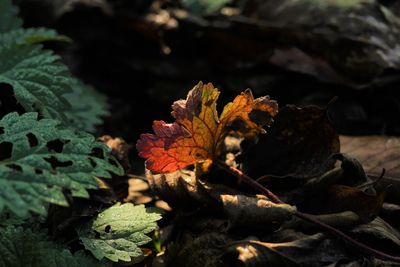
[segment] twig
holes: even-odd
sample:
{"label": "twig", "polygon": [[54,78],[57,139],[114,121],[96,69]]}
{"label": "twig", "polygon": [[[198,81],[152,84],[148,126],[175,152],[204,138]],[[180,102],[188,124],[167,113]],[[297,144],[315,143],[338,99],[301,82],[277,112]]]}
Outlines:
{"label": "twig", "polygon": [[[347,242],[354,247],[366,253],[371,254],[383,260],[387,260],[400,263],[400,257],[387,254],[383,252],[370,247],[354,239],[338,229],[322,222],[315,218],[311,215],[297,211],[295,211],[294,216],[295,216],[318,226],[321,228]],[[268,189],[255,180],[248,176],[238,169],[227,165],[223,162],[217,159],[213,161],[217,166],[231,174],[237,177],[246,183],[267,196],[271,200],[275,203],[285,204],[281,199]]]}

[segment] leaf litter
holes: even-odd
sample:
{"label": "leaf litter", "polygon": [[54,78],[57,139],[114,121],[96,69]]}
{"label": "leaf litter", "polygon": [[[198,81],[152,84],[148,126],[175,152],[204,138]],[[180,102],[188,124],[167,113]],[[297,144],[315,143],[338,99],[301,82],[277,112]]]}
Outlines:
{"label": "leaf litter", "polygon": [[[270,125],[267,135],[257,135],[263,132],[255,125],[257,132],[245,141],[242,129],[226,125],[230,132],[219,137],[202,135],[204,143],[211,142],[214,148],[206,150],[206,156],[192,159],[170,169],[154,167],[156,163],[147,163],[146,177],[154,197],[166,201],[171,208],[169,212],[170,220],[163,228],[174,228],[163,241],[164,252],[161,256],[164,266],[338,266],[370,264],[389,265],[390,261],[378,260],[371,255],[362,252],[314,224],[295,217],[296,210],[309,213],[319,221],[332,226],[367,245],[395,255],[398,251],[398,222],[390,216],[384,216],[384,207],[398,213],[396,204],[384,201],[388,190],[382,189],[381,182],[364,170],[362,163],[350,154],[341,154],[339,137],[327,116],[327,110],[312,106],[302,108],[289,106],[281,108],[273,124],[270,113],[263,113]],[[195,132],[183,132],[190,127],[165,132],[159,131],[156,127],[172,128],[183,127],[175,113],[178,125],[155,124],[156,135],[142,135],[137,146],[141,156],[153,161],[165,159],[164,155],[171,145],[186,140],[193,140]],[[203,166],[205,160],[218,160],[218,158],[243,169],[285,200],[286,204],[275,203],[244,183],[239,178],[222,171],[214,164]],[[195,115],[204,113],[209,107],[200,98],[193,100],[191,91],[186,101],[176,101],[183,106],[199,107],[188,111]],[[179,161],[181,155],[191,155],[191,151],[177,156]],[[210,117],[216,118],[215,112],[210,112]],[[172,136],[171,142],[164,141]],[[189,167],[189,161],[194,168]],[[161,138],[164,142],[158,143]]]}
{"label": "leaf litter", "polygon": [[[214,64],[225,64],[232,54],[246,54],[245,63],[232,65],[249,66],[268,62],[290,72],[306,73],[323,82],[343,85],[355,88],[368,88],[373,85],[381,86],[394,77],[389,70],[399,69],[396,50],[398,45],[389,45],[396,37],[397,11],[386,9],[390,1],[283,1],[255,1],[248,1],[242,11],[232,12],[233,15],[200,17],[202,14],[179,16],[184,10],[168,9],[169,22],[193,24],[205,38],[212,38],[213,54],[219,54],[219,63],[214,60]],[[324,233],[316,226],[293,217],[285,221],[269,222],[267,216],[262,216],[266,224],[259,222],[260,217],[245,213],[249,220],[242,225],[237,224],[239,216],[227,212],[220,196],[247,201],[229,201],[234,213],[247,212],[251,206],[256,215],[260,210],[250,203],[269,203],[241,181],[211,166],[208,173],[182,170],[166,174],[147,173],[151,189],[147,192],[142,182],[132,182],[130,186],[150,195],[157,201],[164,199],[173,207],[161,224],[161,229],[164,251],[155,260],[162,258],[172,266],[255,266],[297,264],[308,266],[394,266],[352,249],[339,240]],[[389,176],[392,170],[386,167],[387,173],[378,181],[385,160],[380,161],[372,172],[353,148],[346,149],[342,136],[340,151],[337,133],[321,111],[322,121],[312,117],[313,112],[303,106],[304,114],[295,111],[283,120],[277,119],[285,112],[281,109],[267,135],[260,135],[257,145],[245,142],[231,150],[229,156],[222,147],[220,159],[226,158],[230,165],[240,168],[276,193],[292,207],[315,214],[321,220],[361,239],[365,242],[374,245],[382,241],[389,243],[379,249],[398,252],[393,232],[398,230],[399,206],[398,195],[392,191],[396,186],[397,176]],[[279,121],[290,124],[282,136],[287,142],[287,149],[274,149],[269,145],[250,155],[251,149],[261,147],[262,141],[270,137]],[[228,75],[222,79],[234,84],[239,80],[249,80],[249,76],[257,80],[258,90],[254,88],[257,95],[265,91],[263,80],[265,75],[253,74],[255,68],[246,68],[250,70],[242,76]],[[185,72],[180,64],[168,65],[170,80],[175,81],[174,73],[196,73],[196,77],[201,76],[190,58],[190,67]],[[256,38],[238,43],[232,33],[236,34],[241,26],[245,34],[261,32]],[[153,63],[143,66],[158,74],[166,65]],[[303,120],[308,113],[315,125],[305,123],[306,127],[291,126]],[[375,234],[354,230],[358,226],[376,230]],[[377,39],[365,39],[365,32],[375,32]],[[267,5],[281,5],[281,13],[274,15],[275,9]],[[225,27],[231,29],[223,34],[212,33],[221,30]],[[358,201],[363,197],[372,198],[372,202]],[[357,54],[362,61],[353,60],[352,54]],[[256,40],[262,34],[268,41]],[[311,6],[318,2],[317,13]],[[277,33],[282,44],[275,42]],[[162,82],[154,86],[168,87]],[[160,14],[145,17],[150,20]],[[143,68],[140,64],[132,63],[137,68]],[[236,140],[240,143],[240,138],[228,136]],[[262,228],[255,231],[254,224]],[[377,153],[371,146],[370,153]],[[380,202],[384,192],[387,196]],[[292,25],[301,25],[293,30]],[[229,52],[224,54],[219,47]],[[336,207],[335,202],[344,202]],[[305,253],[294,253],[298,249]],[[289,138],[292,131],[295,138]],[[333,19],[338,15],[343,19]],[[166,26],[158,22],[160,28]],[[225,9],[221,14],[228,14]],[[160,13],[166,11],[159,8]],[[345,211],[351,209],[358,212]]]}

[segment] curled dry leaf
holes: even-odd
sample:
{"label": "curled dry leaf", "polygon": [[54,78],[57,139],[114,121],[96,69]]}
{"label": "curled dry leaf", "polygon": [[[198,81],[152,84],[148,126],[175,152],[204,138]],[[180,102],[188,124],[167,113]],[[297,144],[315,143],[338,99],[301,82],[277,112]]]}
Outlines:
{"label": "curled dry leaf", "polygon": [[394,228],[381,218],[377,217],[372,221],[367,224],[361,224],[353,228],[350,232],[356,233],[359,238],[363,240],[368,240],[377,246],[379,246],[385,251],[392,251],[392,254],[399,255],[400,247],[400,232]]}
{"label": "curled dry leaf", "polygon": [[375,136],[362,136],[358,137],[340,136],[341,148],[341,152],[351,154],[360,160],[364,168],[367,173],[379,176],[382,172],[382,168],[385,168],[387,176],[396,177],[400,179],[400,138],[395,137]]}
{"label": "curled dry leaf", "polygon": [[185,170],[180,170],[172,173],[160,174],[154,174],[147,170],[146,175],[153,193],[169,204],[172,208],[177,207],[183,208],[203,205],[209,203],[209,204],[216,203],[215,199],[210,194],[206,184],[196,179],[195,173],[193,171]]}
{"label": "curled dry leaf", "polygon": [[303,201],[300,209],[306,208],[308,212],[317,213],[335,213],[345,211],[352,211],[359,215],[365,221],[369,221],[378,215],[386,195],[386,188],[375,190],[375,182],[367,176],[360,162],[351,156],[339,153],[330,158],[341,160],[341,165],[331,170],[320,176],[308,180],[300,190],[301,192],[299,201]]}
{"label": "curled dry leaf", "polygon": [[347,136],[340,136],[341,150],[344,153],[348,153],[359,159],[368,175],[376,177],[380,176],[384,167],[385,169],[385,175],[378,184],[382,188],[389,186],[387,193],[387,199],[395,203],[400,204],[400,138],[396,137],[374,136],[351,137]]}
{"label": "curled dry leaf", "polygon": [[254,23],[261,25],[267,29],[264,34],[267,41],[270,34],[278,31],[280,37],[279,45],[275,44],[264,51],[258,51],[257,57],[264,60],[266,51],[271,55],[267,58],[270,63],[288,70],[309,74],[320,80],[348,85],[360,88],[375,82],[379,83],[380,78],[390,76],[383,70],[390,69],[399,69],[399,46],[397,42],[399,35],[399,20],[397,8],[389,9],[386,1],[363,0],[323,1],[319,0],[248,0],[245,5],[243,13],[243,18],[250,17]]}
{"label": "curled dry leaf", "polygon": [[333,185],[337,184],[341,184],[355,186],[365,185],[372,182],[367,176],[360,162],[355,158],[351,156],[344,154],[339,153],[331,157],[333,159],[338,160],[341,162],[340,166],[328,171],[322,175],[308,180],[304,187],[305,191],[309,194],[323,192],[329,189]]}
{"label": "curled dry leaf", "polygon": [[245,154],[243,158],[243,163],[245,172],[252,177],[259,177],[263,175],[288,176],[301,177],[310,177],[320,175],[332,168],[334,164],[334,160],[327,160],[334,153],[338,153],[340,149],[340,145],[338,136],[326,113],[326,109],[320,108],[316,106],[308,106],[303,108],[299,108],[292,105],[279,109],[279,113],[274,119],[274,123],[271,127],[268,135],[262,136],[256,146],[251,147]]}
{"label": "curled dry leaf", "polygon": [[199,266],[214,267],[226,266],[233,267],[250,267],[273,266],[324,266],[328,263],[345,259],[348,257],[345,249],[337,244],[335,240],[327,239],[325,235],[320,233],[312,235],[308,235],[289,230],[278,232],[279,236],[276,243],[265,242],[259,240],[255,237],[249,237],[243,240],[234,240],[230,235],[213,232],[204,233],[197,236],[193,236],[189,233],[185,233],[180,239],[176,241],[176,247],[172,250],[167,251],[167,260],[168,266],[187,267]]}
{"label": "curled dry leaf", "polygon": [[[308,236],[306,234],[304,237],[292,241],[279,243],[271,243],[254,240],[246,240],[234,243],[228,248],[226,254],[221,258],[230,263],[228,266],[234,267],[239,266],[251,267],[266,266],[324,266],[324,264],[334,261],[346,258],[342,248],[329,239],[326,239],[324,235],[320,233]],[[236,255],[236,260],[232,261],[233,255]]]}
{"label": "curled dry leaf", "polygon": [[271,224],[281,222],[290,219],[296,208],[287,204],[274,204],[261,194],[254,197],[246,196],[239,194],[233,190],[222,186],[211,185],[205,182],[196,179],[194,171],[182,170],[173,173],[163,174],[153,174],[148,170],[147,177],[154,194],[161,198],[174,208],[178,208],[182,210],[192,211],[203,207],[207,209],[208,213],[212,213],[211,209],[218,214],[225,214],[231,228],[240,227],[255,227],[265,229]]}
{"label": "curled dry leaf", "polygon": [[290,219],[296,208],[287,204],[276,204],[270,201],[261,195],[257,195],[257,197],[250,197],[242,195],[230,195],[224,194],[220,196],[224,209],[229,218],[231,227],[238,227],[243,226],[260,228],[265,227],[265,224],[278,223]]}
{"label": "curled dry leaf", "polygon": [[380,215],[384,220],[388,222],[392,225],[398,229],[400,229],[400,205],[393,204],[389,203],[384,203],[382,207],[382,209]]}
{"label": "curled dry leaf", "polygon": [[142,179],[133,176],[132,175],[128,181],[129,186],[128,189],[128,196],[123,200],[126,202],[131,202],[135,204],[135,205],[142,204],[146,204],[152,201],[153,201],[153,197],[148,194],[149,188],[149,183]]}
{"label": "curled dry leaf", "polygon": [[[355,213],[351,211],[347,211],[343,212],[337,213],[318,215],[313,216],[319,221],[329,225],[333,227],[340,228],[346,228],[353,227],[361,223],[360,217]],[[289,221],[282,225],[282,229],[297,229],[302,231],[319,230],[320,228],[314,224],[305,221],[296,217],[294,217]]]}
{"label": "curled dry leaf", "polygon": [[108,135],[104,135],[99,138],[99,140],[107,145],[112,150],[112,154],[117,158],[127,172],[131,167],[129,161],[129,152],[131,149],[131,145],[127,144],[122,138],[114,138]]}
{"label": "curled dry leaf", "polygon": [[231,238],[224,234],[213,232],[208,232],[198,236],[193,236],[189,233],[185,233],[185,235],[177,241],[175,247],[167,251],[167,259],[166,257],[167,266],[186,267],[219,267],[221,264],[219,257],[223,252],[224,247],[231,241]]}
{"label": "curled dry leaf", "polygon": [[226,136],[233,131],[238,135],[247,138],[252,138],[265,131],[262,126],[271,122],[271,117],[277,115],[278,107],[276,101],[271,100],[266,96],[255,99],[249,89],[244,92],[225,106],[219,118],[216,109],[216,102],[220,92],[210,83],[204,84],[200,81],[188,94],[187,99],[174,102],[172,106],[172,115],[175,119],[174,123],[169,124],[162,121],[154,121],[153,126],[154,134],[142,134],[137,143],[137,148],[141,157],[146,159],[146,168],[155,173],[170,173],[198,162],[210,160],[218,156]]}
{"label": "curled dry leaf", "polygon": [[352,211],[359,215],[364,221],[369,221],[375,218],[379,213],[382,207],[383,203],[386,193],[386,191],[383,191],[376,194],[368,194],[360,189],[358,188],[342,185],[335,185],[330,188],[328,192],[329,198],[329,207],[332,212],[348,211]]}

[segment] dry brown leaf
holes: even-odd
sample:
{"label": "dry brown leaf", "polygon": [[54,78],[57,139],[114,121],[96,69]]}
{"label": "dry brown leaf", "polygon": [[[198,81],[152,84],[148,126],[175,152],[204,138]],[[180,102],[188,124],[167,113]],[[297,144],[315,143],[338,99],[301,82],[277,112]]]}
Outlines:
{"label": "dry brown leaf", "polygon": [[[360,217],[355,213],[351,211],[345,211],[345,212],[317,215],[314,216],[317,220],[333,227],[340,228],[346,228],[353,227],[361,223]],[[282,229],[298,229],[302,231],[319,230],[320,228],[314,224],[305,221],[294,216],[290,221],[286,222],[282,225]]]}
{"label": "dry brown leaf", "polygon": [[[382,218],[378,217],[372,221],[367,224],[361,224],[353,228],[350,232],[357,233],[358,237],[363,238],[369,240],[373,240],[375,245],[379,246],[386,251],[393,250],[392,254],[393,253],[398,255],[400,250],[400,232],[385,221]],[[377,242],[379,241],[385,241],[383,242]]]}
{"label": "dry brown leaf", "polygon": [[124,200],[124,201],[129,202],[131,202],[135,204],[146,204],[152,201],[153,201],[153,197],[149,195],[149,184],[144,180],[140,178],[133,176],[132,175],[128,181],[129,186],[128,189],[128,195]]}
{"label": "dry brown leaf", "polygon": [[209,194],[206,184],[197,179],[193,171],[185,170],[180,170],[172,173],[162,174],[153,174],[151,171],[147,170],[146,175],[153,193],[163,200],[167,202],[172,208],[176,207],[187,208],[207,204],[215,204],[217,201]]}
{"label": "dry brown leaf", "polygon": [[129,160],[129,152],[132,146],[126,143],[122,138],[118,138],[118,137],[114,138],[108,135],[104,135],[99,138],[100,141],[104,143],[112,150],[112,154],[117,158],[127,172],[130,168],[131,168]]}
{"label": "dry brown leaf", "polygon": [[243,226],[261,228],[268,224],[280,222],[290,219],[292,214],[296,211],[296,208],[287,204],[276,204],[268,200],[265,196],[259,195],[255,197],[250,197],[242,195],[229,195],[225,194],[220,196],[223,203],[224,209],[230,220],[230,227],[236,227]]}
{"label": "dry brown leaf", "polygon": [[166,260],[167,266],[182,267],[220,267],[221,265],[219,258],[227,244],[232,241],[230,237],[224,234],[213,232],[206,232],[198,236],[185,232],[182,236],[176,243],[175,247],[167,251]]}
{"label": "dry brown leaf", "polygon": [[287,176],[300,177],[310,177],[321,175],[333,167],[334,161],[328,158],[333,154],[339,152],[340,148],[339,139],[335,129],[327,116],[326,109],[315,106],[308,106],[301,108],[292,105],[288,105],[280,109],[278,114],[274,119],[274,123],[271,127],[268,135],[260,136],[259,141],[256,145],[244,152],[243,163],[245,172],[252,177],[259,177],[263,175]]}
{"label": "dry brown leaf", "polygon": [[176,242],[176,247],[172,250],[168,250],[167,260],[168,266],[181,267],[223,267],[250,267],[273,266],[324,266],[328,263],[342,260],[347,258],[346,248],[342,246],[338,246],[337,241],[326,238],[324,234],[320,233],[312,235],[308,235],[290,230],[277,231],[274,239],[275,243],[261,241],[256,237],[250,236],[245,239],[239,240],[232,239],[230,235],[213,232],[206,232],[196,236],[187,232],[180,237]]}
{"label": "dry brown leaf", "polygon": [[304,235],[304,237],[289,242],[275,243],[263,242],[255,240],[245,240],[240,242],[236,242],[231,246],[223,259],[228,259],[230,264],[226,266],[236,266],[254,267],[265,266],[323,266],[327,263],[337,260],[346,258],[341,247],[337,247],[333,241],[326,239],[324,234],[319,233],[310,236]]}
{"label": "dry brown leaf", "polygon": [[400,204],[400,137],[374,136],[362,136],[358,137],[340,136],[341,148],[341,152],[350,154],[360,160],[364,169],[368,175],[375,176],[375,178],[379,177],[384,167],[386,171],[385,175],[379,184],[382,189],[389,186],[387,200]]}
{"label": "dry brown leaf", "polygon": [[393,204],[389,203],[384,203],[381,210],[380,217],[381,217],[386,221],[398,229],[400,229],[400,205]]}
{"label": "dry brown leaf", "polygon": [[385,168],[386,172],[386,176],[397,177],[400,179],[400,137],[372,136],[362,136],[358,137],[340,136],[341,152],[350,154],[360,160],[364,168],[367,173],[379,176],[382,172],[382,168]]}
{"label": "dry brown leaf", "polygon": [[361,190],[357,188],[343,185],[334,185],[328,190],[329,200],[329,207],[332,212],[351,211],[355,212],[358,215],[365,221],[369,221],[377,216],[382,207],[383,202],[387,191],[383,191],[378,194],[368,194]]}
{"label": "dry brown leaf", "polygon": [[[265,197],[261,195],[254,196],[245,196],[237,193],[236,191],[220,185],[213,185],[197,179],[193,171],[181,170],[173,173],[163,174],[153,174],[148,170],[147,175],[149,182],[154,194],[164,200],[173,208],[177,208],[192,212],[201,208],[206,208],[209,213],[213,211],[220,215],[226,215],[230,228],[243,227],[250,227],[252,230],[254,227],[266,229],[269,225],[290,219],[296,208],[287,204],[274,204]],[[226,221],[225,216],[222,220]]]}

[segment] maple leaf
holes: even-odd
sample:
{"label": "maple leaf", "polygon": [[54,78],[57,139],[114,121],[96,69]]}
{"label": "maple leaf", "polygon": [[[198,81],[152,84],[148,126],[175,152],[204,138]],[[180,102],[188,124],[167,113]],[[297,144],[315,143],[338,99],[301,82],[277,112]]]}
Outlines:
{"label": "maple leaf", "polygon": [[248,89],[240,94],[231,102],[226,105],[218,118],[216,103],[220,91],[210,83],[206,84],[199,82],[188,94],[186,100],[178,100],[172,104],[172,115],[175,119],[175,123],[166,123],[162,121],[153,121],[154,134],[142,134],[136,145],[139,152],[139,156],[146,159],[146,168],[155,173],[170,173],[200,161],[211,160],[219,155],[225,136],[232,132],[244,138],[252,138],[265,131],[262,126],[272,122],[271,118],[278,113],[278,104],[267,96],[254,99],[250,90]]}

